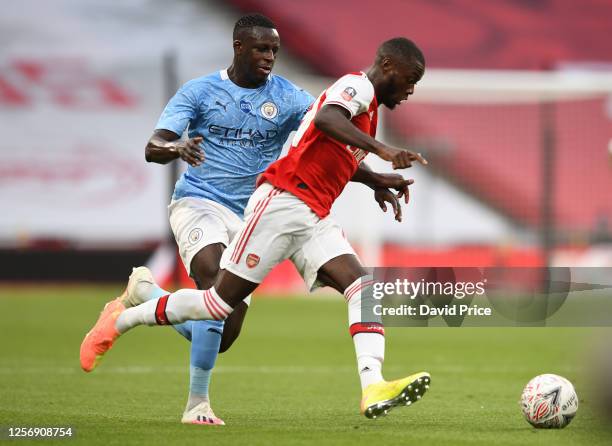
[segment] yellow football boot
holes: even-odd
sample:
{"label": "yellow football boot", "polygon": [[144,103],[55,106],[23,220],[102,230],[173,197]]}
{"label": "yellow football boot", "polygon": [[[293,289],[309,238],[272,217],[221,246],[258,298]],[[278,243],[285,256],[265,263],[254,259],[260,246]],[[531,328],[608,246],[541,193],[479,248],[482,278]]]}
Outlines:
{"label": "yellow football boot", "polygon": [[420,400],[428,389],[431,382],[430,374],[425,372],[420,372],[398,380],[392,381],[383,381],[376,383],[370,385],[364,389],[360,408],[362,413],[368,418],[374,419],[378,417],[387,415],[390,410],[398,406],[408,406]]}

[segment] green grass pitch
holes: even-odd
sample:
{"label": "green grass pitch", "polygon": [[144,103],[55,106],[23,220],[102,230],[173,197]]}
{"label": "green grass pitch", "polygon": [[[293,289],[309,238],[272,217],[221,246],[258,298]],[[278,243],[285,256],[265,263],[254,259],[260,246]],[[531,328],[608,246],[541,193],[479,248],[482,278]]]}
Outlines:
{"label": "green grass pitch", "polygon": [[[106,300],[122,290],[118,287],[0,287],[0,426],[74,426],[75,436],[69,440],[35,440],[31,444],[144,445],[293,445],[297,444],[528,445],[612,445],[612,436],[598,420],[589,397],[584,349],[594,340],[611,334],[605,329],[520,328],[388,328],[385,376],[391,379],[426,369],[432,374],[432,386],[424,399],[413,407],[393,410],[387,418],[368,420],[358,414],[360,394],[352,344],[347,329],[345,305],[341,298],[255,299],[241,337],[231,350],[219,357],[211,391],[214,411],[226,421],[226,427],[186,426],[179,422],[186,398],[188,381],[188,343],[169,327],[140,327],[122,337],[93,374],[81,373],[78,362],[79,344]],[[582,403],[575,420],[564,431],[533,430],[523,419],[517,403],[523,386],[532,376],[547,372],[562,374],[574,383]],[[14,445],[29,442],[13,440]]]}

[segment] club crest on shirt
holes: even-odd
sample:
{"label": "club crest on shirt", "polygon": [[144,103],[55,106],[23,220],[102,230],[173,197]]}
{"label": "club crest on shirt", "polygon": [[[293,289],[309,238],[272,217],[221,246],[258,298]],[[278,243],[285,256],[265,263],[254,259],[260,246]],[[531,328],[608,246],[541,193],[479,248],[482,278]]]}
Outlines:
{"label": "club crest on shirt", "polygon": [[192,245],[197,243],[202,238],[203,232],[201,228],[195,228],[190,231],[188,235],[188,239],[189,241]]}
{"label": "club crest on shirt", "polygon": [[259,264],[260,258],[259,256],[253,253],[251,253],[247,255],[246,260],[246,264],[249,268],[253,268]]}
{"label": "club crest on shirt", "polygon": [[356,95],[357,93],[355,89],[351,87],[348,87],[344,89],[344,90],[341,94],[342,98],[347,101],[351,101]]}
{"label": "club crest on shirt", "polygon": [[278,113],[278,109],[276,105],[272,102],[266,102],[261,106],[260,110],[262,114],[265,118],[272,119],[276,117]]}
{"label": "club crest on shirt", "polygon": [[241,100],[239,105],[240,111],[241,109],[244,113],[248,113],[251,112],[252,108],[252,104],[250,102],[243,100]]}

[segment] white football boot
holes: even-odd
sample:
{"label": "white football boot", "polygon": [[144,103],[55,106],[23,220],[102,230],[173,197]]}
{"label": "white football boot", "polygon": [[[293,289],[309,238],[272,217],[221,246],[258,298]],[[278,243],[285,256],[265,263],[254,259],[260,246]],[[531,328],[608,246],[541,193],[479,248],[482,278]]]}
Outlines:
{"label": "white football boot", "polygon": [[215,415],[211,407],[209,402],[205,401],[193,407],[191,410],[184,412],[181,422],[184,424],[215,425],[225,425],[224,421],[217,417]]}
{"label": "white football boot", "polygon": [[152,273],[148,268],[144,266],[133,268],[125,291],[120,298],[121,301],[126,308],[137,306],[147,301],[147,299],[150,289],[155,283]]}

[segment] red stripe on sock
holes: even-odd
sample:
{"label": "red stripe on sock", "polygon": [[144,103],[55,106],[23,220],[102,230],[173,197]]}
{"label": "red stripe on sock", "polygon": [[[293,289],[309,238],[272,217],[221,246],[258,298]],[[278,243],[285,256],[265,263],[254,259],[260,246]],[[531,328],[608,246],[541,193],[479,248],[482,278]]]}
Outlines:
{"label": "red stripe on sock", "polygon": [[348,287],[344,292],[344,296],[351,294],[358,288],[365,284],[373,283],[373,280],[366,281],[364,284],[363,280],[365,276],[362,276],[357,283],[353,284],[353,285]]}
{"label": "red stripe on sock", "polygon": [[353,324],[349,327],[349,331],[352,338],[356,333],[376,333],[384,336],[385,334],[384,326],[379,323],[369,322],[371,323],[357,323]]}
{"label": "red stripe on sock", "polygon": [[208,312],[215,320],[219,319],[218,315],[214,312],[208,300],[209,291],[205,290],[203,293],[203,299],[205,307]]}
{"label": "red stripe on sock", "polygon": [[360,286],[359,286],[353,290],[349,293],[345,295],[345,298],[346,302],[350,302],[350,301],[354,295],[360,291],[362,287]]}
{"label": "red stripe on sock", "polygon": [[167,317],[166,312],[167,302],[170,295],[167,295],[160,298],[157,303],[155,313],[155,317],[157,325],[168,325],[170,324]]}
{"label": "red stripe on sock", "polygon": [[209,302],[217,312],[218,314],[222,316],[220,319],[223,319],[227,317],[229,313],[225,310],[222,307],[210,290],[208,294],[209,298]]}
{"label": "red stripe on sock", "polygon": [[369,286],[375,282],[372,280],[368,281],[367,281],[362,284],[358,284],[357,288],[353,287],[352,290],[346,293],[345,296],[346,301],[349,302],[355,294],[368,286]]}
{"label": "red stripe on sock", "polygon": [[354,289],[358,288],[361,283],[361,281],[353,285],[348,287],[344,292],[345,300],[346,298],[346,296],[350,294]]}

